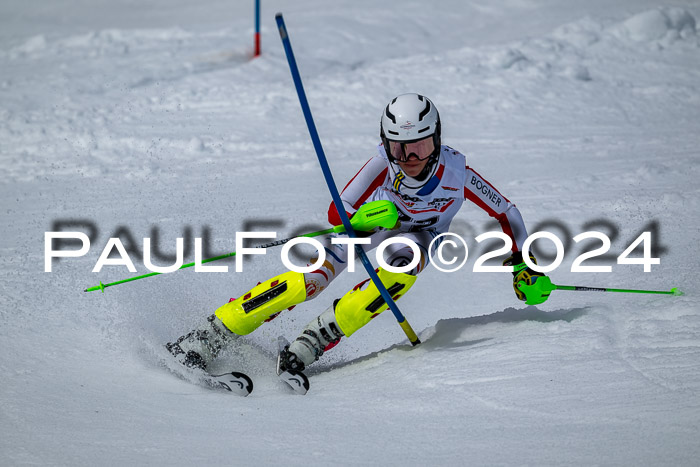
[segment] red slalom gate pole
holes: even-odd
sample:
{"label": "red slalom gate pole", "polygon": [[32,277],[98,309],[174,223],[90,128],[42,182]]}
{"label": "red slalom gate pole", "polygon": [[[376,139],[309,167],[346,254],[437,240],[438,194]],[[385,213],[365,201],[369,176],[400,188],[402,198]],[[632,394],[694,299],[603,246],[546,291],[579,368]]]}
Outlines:
{"label": "red slalom gate pole", "polygon": [[260,40],[260,0],[255,0],[255,36],[254,40],[255,42],[255,46],[254,57],[258,57],[261,53]]}

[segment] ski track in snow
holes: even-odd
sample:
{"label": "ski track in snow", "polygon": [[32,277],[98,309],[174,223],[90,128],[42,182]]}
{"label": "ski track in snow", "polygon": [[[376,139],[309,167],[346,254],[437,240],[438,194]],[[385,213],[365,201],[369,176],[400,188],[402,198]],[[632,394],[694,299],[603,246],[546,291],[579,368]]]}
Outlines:
{"label": "ski track in snow", "polygon": [[[252,7],[208,0],[203,8],[183,2],[94,2],[91,8],[70,0],[37,8],[12,0],[0,5],[0,176],[1,222],[0,367],[0,463],[4,465],[290,464],[397,465],[409,462],[442,465],[696,465],[700,449],[700,313],[694,258],[699,252],[700,104],[700,10],[695,3],[503,1],[499,2],[402,2],[401,10],[367,1],[338,2],[330,12],[314,0],[264,3],[263,56],[251,61]],[[109,237],[121,231],[139,252],[141,237],[160,234],[161,250],[172,255],[174,238],[209,235],[211,256],[235,250],[234,233],[262,220],[281,238],[326,227],[327,192],[306,130],[271,12],[283,10],[314,115],[336,181],[341,187],[375,151],[381,106],[397,93],[416,91],[430,96],[442,113],[444,142],[467,154],[468,161],[520,208],[529,230],[548,220],[564,225],[572,236],[590,229],[610,234],[612,274],[569,272],[582,247],[570,241],[563,264],[550,275],[557,284],[684,290],[682,297],[556,291],[546,304],[530,308],[516,301],[506,274],[470,274],[475,259],[486,250],[473,237],[498,226],[477,209],[465,206],[452,227],[469,241],[470,259],[460,273],[443,274],[430,267],[399,305],[424,343],[413,349],[387,312],[310,367],[311,392],[297,397],[273,374],[277,335],[291,338],[311,319],[365,276],[360,273],[341,275],[320,298],[289,311],[228,349],[217,361],[218,369],[247,371],[255,380],[255,392],[245,399],[195,385],[196,377],[169,363],[163,344],[192,328],[222,304],[282,269],[278,249],[246,262],[244,274],[196,274],[188,270],[86,294],[83,288],[132,276],[122,267],[105,267],[100,274],[90,273]],[[44,273],[44,235],[58,220],[94,225],[97,235],[87,256],[53,261],[53,273]],[[615,257],[655,221],[661,262],[645,275],[640,266],[615,265]],[[146,272],[141,259],[133,255],[139,273]]]}

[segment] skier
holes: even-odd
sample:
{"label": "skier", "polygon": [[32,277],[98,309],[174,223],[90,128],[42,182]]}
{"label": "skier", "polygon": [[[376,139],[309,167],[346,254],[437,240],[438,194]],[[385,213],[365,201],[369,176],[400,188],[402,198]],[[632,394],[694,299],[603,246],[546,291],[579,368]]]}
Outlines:
{"label": "skier", "polygon": [[[502,263],[513,268],[513,287],[519,300],[527,300],[517,285],[521,280],[529,286],[544,275],[525,266],[520,249],[528,235],[518,208],[467,164],[465,156],[448,146],[441,144],[441,125],[438,111],[427,97],[411,93],[395,97],[385,108],[380,121],[381,143],[378,147],[378,154],[371,158],[350,181],[340,195],[349,218],[364,204],[382,200],[391,201],[397,208],[400,221],[391,229],[378,228],[368,232],[358,232],[358,236],[367,236],[372,243],[363,247],[367,252],[389,238],[399,236],[412,240],[419,246],[421,255],[417,265],[407,273],[394,273],[382,268],[378,268],[378,277],[396,301],[413,286],[419,273],[426,268],[439,242],[434,242],[433,251],[427,251],[432,240],[449,229],[450,224],[466,198],[499,221],[502,230],[513,240],[513,254]],[[310,273],[286,272],[258,285],[240,297],[218,308],[204,325],[165,347],[184,365],[205,370],[227,342],[250,333],[285,310],[305,301],[314,299],[347,267],[348,245],[332,244],[329,237],[325,239],[326,260],[320,268]],[[387,307],[374,283],[368,279],[346,293],[306,326],[301,333],[280,355],[280,367],[284,370],[302,371],[345,337],[349,337]],[[394,243],[386,249],[387,263],[395,268],[408,265],[414,260],[414,252],[408,245]],[[341,220],[332,202],[327,215],[331,224],[340,226]],[[548,297],[543,295],[537,298],[543,303]]]}

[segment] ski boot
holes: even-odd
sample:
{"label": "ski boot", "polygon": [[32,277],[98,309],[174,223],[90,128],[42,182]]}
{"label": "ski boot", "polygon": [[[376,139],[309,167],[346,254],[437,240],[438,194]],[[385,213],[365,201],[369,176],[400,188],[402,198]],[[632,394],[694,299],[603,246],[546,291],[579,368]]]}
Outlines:
{"label": "ski boot", "polygon": [[344,335],[337,324],[335,317],[335,303],[306,326],[301,335],[293,342],[284,348],[280,353],[280,368],[283,370],[291,370],[299,372],[303,371],[306,367],[317,360],[328,350],[338,344]]}
{"label": "ski boot", "polygon": [[283,336],[278,339],[279,351],[277,365],[277,373],[280,379],[286,383],[298,394],[306,394],[310,387],[308,377],[302,372],[306,367],[317,360],[327,350],[339,343],[343,335],[335,320],[335,307],[331,307],[306,326],[301,335],[290,345]]}
{"label": "ski boot", "polygon": [[[280,353],[280,368],[298,371],[302,371],[310,364],[316,361],[328,350],[338,344],[342,337],[351,335],[381,313],[388,306],[373,282],[368,279],[355,287],[341,298],[335,301],[332,306],[307,325],[300,336],[286,348],[282,349]],[[379,267],[378,276],[391,295],[397,300],[410,289],[415,282],[417,276],[401,273],[392,273]]]}
{"label": "ski boot", "polygon": [[224,346],[238,337],[237,335],[227,329],[223,324],[215,315],[211,315],[203,325],[178,339],[175,342],[167,343],[166,348],[176,359],[180,363],[186,367],[200,369],[206,371],[211,362],[216,358]]}

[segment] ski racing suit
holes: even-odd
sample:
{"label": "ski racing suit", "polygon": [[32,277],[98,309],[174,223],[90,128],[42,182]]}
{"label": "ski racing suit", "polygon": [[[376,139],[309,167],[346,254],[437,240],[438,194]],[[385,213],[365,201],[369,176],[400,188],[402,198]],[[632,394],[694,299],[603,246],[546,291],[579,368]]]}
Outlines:
{"label": "ski racing suit", "polygon": [[[366,251],[371,251],[388,238],[401,237],[412,240],[419,247],[420,258],[416,266],[406,273],[395,273],[380,267],[376,274],[395,301],[411,288],[420,272],[425,269],[442,239],[432,243],[433,239],[448,231],[452,220],[465,200],[469,200],[498,221],[504,233],[512,239],[513,253],[521,250],[527,234],[520,212],[515,206],[478,173],[467,165],[465,156],[448,146],[443,145],[428,177],[417,184],[388,159],[383,147],[379,145],[377,154],[367,162],[345,187],[341,195],[345,210],[350,217],[365,203],[378,200],[390,200],[397,208],[399,222],[395,228],[368,233],[371,244],[361,246]],[[219,308],[203,327],[194,331],[171,345],[173,354],[185,358],[185,364],[206,367],[216,356],[227,340],[250,333],[285,310],[317,297],[348,265],[348,245],[331,243],[332,237],[345,234],[332,234],[322,242],[327,257],[321,267],[309,273],[288,271],[259,284],[246,293]],[[374,283],[368,279],[353,288],[307,325],[299,336],[284,352],[284,367],[300,371],[318,359],[325,351],[338,343],[343,336],[350,336],[388,307]],[[392,267],[406,266],[414,260],[414,251],[405,243],[393,243],[385,249],[385,262]],[[332,203],[327,214],[331,224],[338,225],[342,222],[335,207]]]}
{"label": "ski racing suit", "polygon": [[[381,144],[376,156],[368,161],[343,189],[340,195],[349,218],[366,202],[380,200],[389,200],[396,206],[399,214],[399,225],[395,229],[376,232],[370,236],[371,244],[362,248],[369,252],[387,238],[399,236],[408,238],[419,246],[421,253],[420,263],[408,273],[415,276],[428,265],[440,241],[433,243],[431,252],[427,251],[433,239],[448,231],[452,220],[462,206],[465,199],[474,203],[498,221],[503,231],[512,239],[514,252],[520,250],[527,234],[521,215],[516,207],[473,169],[466,165],[466,157],[448,146],[442,145],[436,171],[430,180],[418,190],[407,190],[402,183],[403,175],[402,171],[394,172],[395,165],[391,165]],[[329,242],[333,235],[325,241],[326,260],[321,268],[305,275],[308,299],[314,298],[341,272],[347,267],[348,246]],[[398,267],[408,264],[413,260],[413,250],[405,244],[393,244],[386,249],[387,264]],[[335,205],[331,203],[328,213],[329,222],[333,225],[342,224]]]}
{"label": "ski racing suit", "polygon": [[[469,200],[497,219],[503,230],[513,241],[513,251],[519,251],[528,236],[520,213],[516,207],[473,169],[466,165],[466,157],[448,146],[443,145],[429,179],[415,188],[410,187],[412,179],[405,175],[397,165],[390,163],[382,145],[378,145],[378,155],[370,159],[350,181],[340,195],[346,211],[350,217],[366,202],[387,199],[396,205],[400,223],[393,229],[374,232],[369,235],[371,244],[362,246],[365,251],[371,250],[390,237],[404,237],[418,244],[421,256],[416,266],[407,273],[394,273],[382,268],[377,271],[378,277],[396,301],[411,288],[417,276],[428,264],[440,241],[432,243],[432,251],[428,251],[433,239],[448,231],[451,222],[465,200]],[[330,243],[333,236],[325,238],[326,259],[321,267],[309,273],[287,272],[258,285],[242,297],[219,308],[215,314],[226,327],[236,335],[248,334],[283,310],[317,297],[348,265],[348,245]],[[339,342],[342,336],[350,336],[388,307],[374,283],[367,280],[356,286],[305,327],[302,333],[288,348],[304,364],[291,368],[300,369],[316,360],[326,350]],[[414,251],[407,244],[395,243],[385,249],[386,263],[395,268],[412,263]],[[329,222],[337,226],[341,223],[335,207],[332,203],[329,209]]]}

